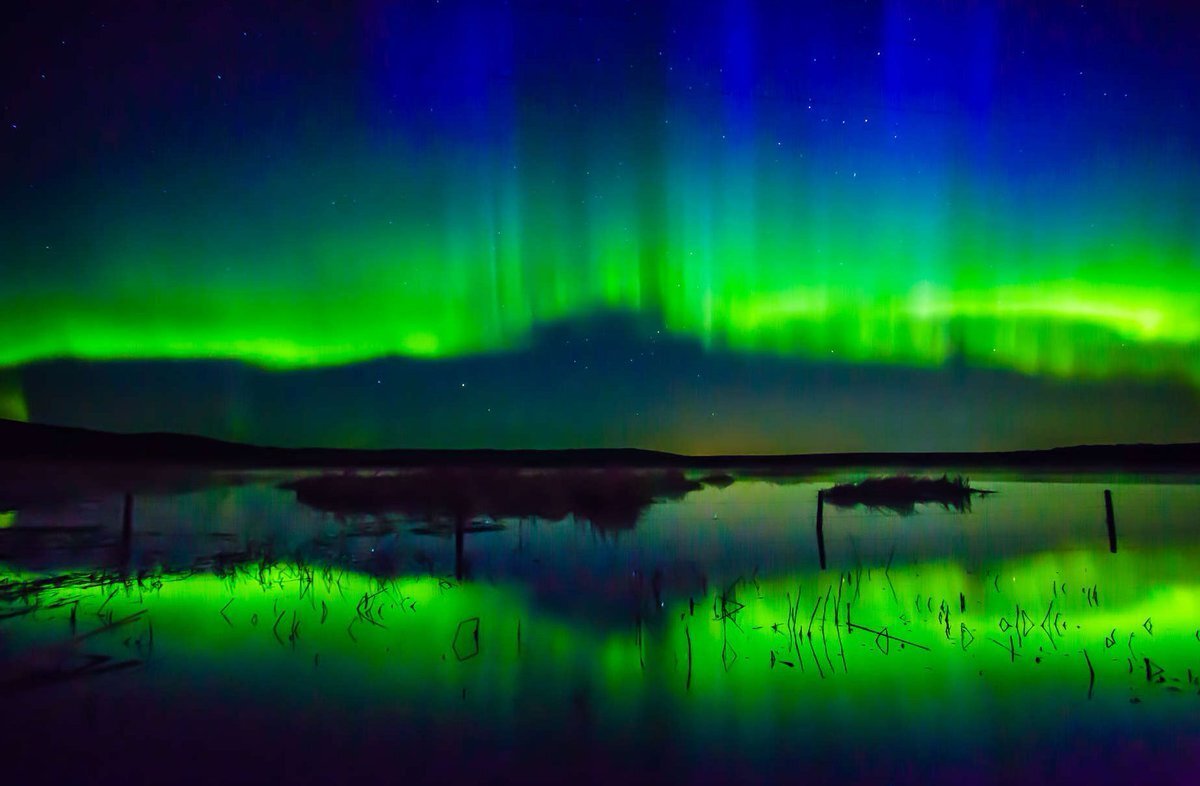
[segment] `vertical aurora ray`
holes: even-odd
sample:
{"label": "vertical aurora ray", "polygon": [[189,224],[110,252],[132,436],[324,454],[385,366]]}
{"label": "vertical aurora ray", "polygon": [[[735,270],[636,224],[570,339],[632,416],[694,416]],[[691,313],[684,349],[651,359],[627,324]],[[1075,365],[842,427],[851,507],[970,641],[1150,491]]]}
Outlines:
{"label": "vertical aurora ray", "polygon": [[0,365],[11,367],[52,358],[230,358],[275,368],[335,365],[389,356],[440,358],[522,349],[542,326],[611,311],[718,349],[844,362],[936,367],[957,363],[1067,378],[1200,379],[1200,241],[1193,218],[1200,193],[1189,138],[1197,120],[1174,108],[1169,89],[1124,92],[1156,73],[1142,59],[1103,61],[1091,83],[1048,54],[1035,59],[1008,39],[1027,34],[1021,14],[978,8],[938,23],[897,2],[866,16],[781,12],[723,2],[696,10],[677,4],[633,19],[469,5],[446,12],[382,4],[361,11],[361,37],[338,65],[332,86],[313,80],[299,93],[247,86],[245,116],[223,107],[191,137],[164,136],[152,156],[123,148],[99,158],[102,166],[48,183],[22,212],[39,221],[8,220],[0,279]]}

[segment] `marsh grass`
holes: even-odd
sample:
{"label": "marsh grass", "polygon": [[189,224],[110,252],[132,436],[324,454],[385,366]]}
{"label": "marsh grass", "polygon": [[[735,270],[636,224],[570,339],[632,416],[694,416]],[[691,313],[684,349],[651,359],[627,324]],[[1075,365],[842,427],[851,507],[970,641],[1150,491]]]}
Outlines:
{"label": "marsh grass", "polygon": [[970,510],[973,496],[990,494],[994,492],[971,487],[968,479],[961,476],[950,478],[944,474],[939,478],[933,478],[905,475],[870,477],[856,483],[839,484],[823,491],[824,500],[838,507],[847,508],[862,506],[875,510],[889,510],[902,515],[913,515],[918,504],[937,504],[948,510],[966,512]]}

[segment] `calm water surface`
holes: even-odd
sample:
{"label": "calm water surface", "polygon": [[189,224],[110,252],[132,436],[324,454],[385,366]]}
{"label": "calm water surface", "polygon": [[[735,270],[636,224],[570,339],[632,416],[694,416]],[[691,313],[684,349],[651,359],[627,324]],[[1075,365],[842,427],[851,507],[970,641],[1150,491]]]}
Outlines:
{"label": "calm water surface", "polygon": [[[410,509],[359,514],[301,505],[283,473],[213,474],[173,484],[133,484],[131,531],[123,535],[124,495],[112,481],[64,481],[50,468],[26,468],[0,511],[0,669],[4,759],[26,782],[232,781],[328,782],[362,776],[419,782],[662,781],[1008,783],[1020,778],[1072,782],[1192,782],[1200,762],[1200,485],[1187,476],[973,477],[973,485],[996,491],[962,512],[925,505],[912,514],[826,505],[822,522],[828,567],[820,569],[815,523],[817,490],[867,473],[757,479],[701,488],[597,524],[583,516],[423,516]],[[1103,490],[1112,489],[1118,549],[1111,553]]]}

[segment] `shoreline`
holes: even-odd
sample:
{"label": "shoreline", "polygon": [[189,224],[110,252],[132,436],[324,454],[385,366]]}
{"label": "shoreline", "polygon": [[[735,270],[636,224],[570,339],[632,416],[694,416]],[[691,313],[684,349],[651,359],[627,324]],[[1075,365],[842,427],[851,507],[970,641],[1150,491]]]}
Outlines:
{"label": "shoreline", "polygon": [[233,468],[372,467],[497,466],[541,468],[597,467],[750,469],[771,472],[856,467],[899,468],[941,467],[1070,470],[1200,470],[1200,443],[1099,445],[1082,445],[1046,449],[988,452],[941,451],[935,452],[865,452],[758,455],[689,455],[634,448],[590,448],[552,450],[446,449],[402,449],[288,448],[251,445],[191,435],[167,433],[123,434],[68,427],[0,420],[0,461],[137,464],[219,466]]}

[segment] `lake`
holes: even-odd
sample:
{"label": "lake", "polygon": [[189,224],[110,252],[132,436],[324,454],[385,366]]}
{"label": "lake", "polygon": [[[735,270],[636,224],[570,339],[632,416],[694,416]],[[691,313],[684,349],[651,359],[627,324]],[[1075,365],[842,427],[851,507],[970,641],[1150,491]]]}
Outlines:
{"label": "lake", "polygon": [[[1019,781],[1191,783],[1200,764],[1200,483],[1188,475],[974,473],[970,484],[995,493],[974,497],[968,509],[919,504],[909,515],[887,508],[822,506],[823,570],[816,526],[818,491],[874,474],[869,468],[807,475],[688,472],[522,473],[523,495],[501,493],[467,474],[189,471],[140,473],[48,465],[8,465],[0,511],[0,658],[4,759],[23,782],[342,781],[389,772],[408,782],[755,782],[1008,783]],[[470,485],[475,503],[453,508],[454,489]],[[349,497],[312,483],[333,477]],[[1111,491],[1114,527],[1108,528],[1104,490]]]}

